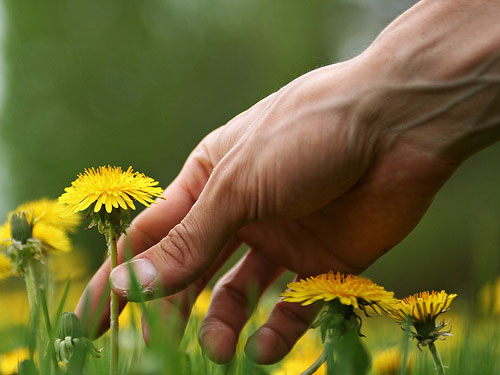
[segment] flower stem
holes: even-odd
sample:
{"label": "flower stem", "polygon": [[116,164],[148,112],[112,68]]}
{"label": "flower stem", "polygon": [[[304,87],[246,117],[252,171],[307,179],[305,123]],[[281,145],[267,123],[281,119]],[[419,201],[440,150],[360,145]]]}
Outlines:
{"label": "flower stem", "polygon": [[[118,375],[118,369],[119,355],[118,340],[119,327],[118,324],[118,296],[111,289],[110,300],[110,375]],[[106,233],[106,237],[110,258],[111,270],[117,266],[117,240],[116,229],[112,223],[108,223],[108,227]]]}
{"label": "flower stem", "polygon": [[36,287],[35,274],[33,262],[29,261],[26,268],[25,273],[25,281],[26,285],[29,304],[30,310],[30,314],[33,316],[36,312],[38,308],[38,293]]}
{"label": "flower stem", "polygon": [[399,374],[402,375],[406,375],[407,371],[409,355],[410,334],[409,336],[408,332],[410,331],[410,327],[411,323],[410,319],[407,319],[404,329],[403,351],[403,356],[402,360],[400,364],[400,370]]}
{"label": "flower stem", "polygon": [[[39,304],[37,284],[36,275],[33,262],[32,260],[29,260],[26,267],[24,271],[24,275],[28,298],[30,310],[30,324],[33,329],[33,333],[34,339],[33,343],[34,347],[40,351],[43,347],[43,327],[41,326],[41,322],[39,318]],[[31,356],[33,356],[33,347],[30,347]]]}
{"label": "flower stem", "polygon": [[311,375],[317,371],[322,364],[326,361],[327,357],[326,350],[324,350],[320,356],[318,358],[310,367],[300,374],[301,375]]}
{"label": "flower stem", "polygon": [[434,343],[433,342],[428,345],[428,346],[433,358],[435,365],[436,373],[439,375],[445,375],[445,372],[443,364],[439,353]]}

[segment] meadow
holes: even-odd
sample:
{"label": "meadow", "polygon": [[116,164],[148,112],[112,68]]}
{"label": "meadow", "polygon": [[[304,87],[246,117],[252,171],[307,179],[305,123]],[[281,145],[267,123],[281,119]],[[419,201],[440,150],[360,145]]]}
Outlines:
{"label": "meadow", "polygon": [[[168,322],[156,309],[147,309],[147,319],[158,333],[148,346],[144,342],[141,329],[141,317],[146,306],[142,303],[129,303],[120,316],[120,332],[119,343],[120,353],[119,374],[250,374],[289,375],[303,373],[321,354],[323,346],[318,330],[309,330],[284,360],[274,365],[259,366],[250,361],[243,352],[244,339],[264,322],[276,298],[276,294],[272,292],[266,294],[254,312],[243,332],[236,358],[228,365],[218,365],[210,361],[203,353],[198,343],[198,325],[209,307],[210,289],[201,292],[195,304],[182,341],[178,342],[173,333],[178,322],[173,316]],[[0,374],[109,374],[109,332],[91,344],[102,352],[98,357],[90,354],[88,347],[77,349],[67,361],[58,361],[57,371],[51,356],[40,358],[33,335],[36,330],[30,324],[28,300],[24,289],[16,288],[0,296],[0,338]],[[446,367],[446,374],[500,374],[500,346],[498,338],[500,333],[499,283],[492,284],[483,289],[475,304],[468,303],[459,296],[455,299],[449,311],[440,317],[450,322],[452,336],[436,343]],[[427,348],[418,349],[415,342],[390,318],[370,313],[370,317],[363,317],[362,333],[367,337],[360,339],[372,358],[368,374],[436,374],[434,364]],[[69,310],[76,304],[84,287],[81,256],[77,252],[52,255],[51,275],[61,275],[61,269],[75,269],[72,279],[52,276],[47,301],[52,301],[48,316],[52,323],[58,320],[62,311]],[[23,369],[19,372],[19,364],[32,357],[37,370]],[[327,374],[326,364],[314,373]],[[405,366],[401,368],[404,356],[408,357]],[[48,353],[49,346],[44,346],[44,350]],[[347,373],[359,374],[364,373],[352,371]]]}

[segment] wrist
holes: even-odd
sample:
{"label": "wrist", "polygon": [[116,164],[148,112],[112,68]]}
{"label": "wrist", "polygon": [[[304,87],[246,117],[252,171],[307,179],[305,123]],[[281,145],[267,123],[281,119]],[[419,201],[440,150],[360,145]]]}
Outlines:
{"label": "wrist", "polygon": [[453,163],[458,163],[500,138],[500,35],[500,25],[495,18],[500,12],[500,2],[480,1],[462,2],[457,0],[436,2],[424,0],[394,21],[358,59],[371,76],[372,88],[370,98],[369,115],[383,130],[386,139],[411,143]]}

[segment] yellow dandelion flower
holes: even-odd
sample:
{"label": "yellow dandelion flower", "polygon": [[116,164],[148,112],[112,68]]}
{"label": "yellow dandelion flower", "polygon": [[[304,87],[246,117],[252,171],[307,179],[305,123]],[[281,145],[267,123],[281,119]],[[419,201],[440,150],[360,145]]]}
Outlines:
{"label": "yellow dandelion flower", "polygon": [[60,228],[67,231],[74,231],[80,225],[81,217],[79,214],[75,214],[64,217],[62,217],[60,207],[56,200],[52,200],[45,198],[42,199],[25,203],[17,207],[14,211],[10,213],[9,217],[13,215],[14,213],[25,212],[29,222],[35,222],[41,220],[45,224]]}
{"label": "yellow dandelion flower", "polygon": [[457,295],[453,294],[448,295],[444,290],[440,292],[423,292],[415,294],[399,301],[398,306],[392,311],[388,313],[395,321],[401,324],[408,322],[408,318],[415,331],[410,328],[406,329],[410,336],[418,341],[417,346],[420,350],[422,346],[428,346],[433,358],[438,373],[444,374],[444,366],[438,351],[434,343],[437,340],[445,340],[446,337],[451,336],[450,329],[445,331],[444,328],[448,326],[449,322],[442,321],[436,325],[436,320],[437,316],[447,311],[453,300]]}
{"label": "yellow dandelion flower", "polygon": [[414,323],[424,323],[431,320],[433,322],[438,315],[447,312],[453,300],[457,295],[453,294],[448,295],[444,290],[439,292],[433,291],[431,293],[427,292],[421,292],[400,300],[396,308],[390,311],[390,316],[399,323],[405,323],[408,317],[410,317]]}
{"label": "yellow dandelion flower", "polygon": [[2,355],[0,355],[0,374],[18,374],[18,369],[19,363],[20,363],[29,358],[29,350],[26,348],[20,348]]}
{"label": "yellow dandelion flower", "polygon": [[111,213],[112,209],[120,207],[126,211],[129,207],[135,210],[134,199],[148,207],[156,197],[161,197],[163,190],[154,179],[148,177],[141,173],[133,171],[131,166],[124,173],[120,167],[102,166],[97,169],[85,169],[84,174],[79,174],[77,179],[71,183],[70,187],[65,188],[65,192],[59,198],[60,204],[64,205],[63,215],[69,215],[80,211],[84,211],[94,204],[93,211],[98,213],[103,206],[107,213]]}
{"label": "yellow dandelion flower", "polygon": [[[59,207],[57,201],[44,198],[40,200],[24,203],[8,214],[9,219],[18,214],[24,214],[29,224],[32,228],[32,237],[41,241],[46,250],[71,251],[71,242],[66,232],[75,230],[81,219],[80,214],[72,214],[65,217],[61,216]],[[6,247],[10,245],[12,241],[11,223],[7,220],[0,228],[0,244]]]}
{"label": "yellow dandelion flower", "polygon": [[10,261],[6,255],[2,253],[0,253],[0,279],[4,279],[7,278],[13,274],[13,267]]}
{"label": "yellow dandelion flower", "polygon": [[[404,353],[397,347],[392,347],[385,350],[378,354],[374,359],[372,365],[374,375],[395,375],[400,374]],[[409,352],[408,360],[406,366],[406,374],[411,374],[413,368],[413,364],[414,360],[413,356]]]}
{"label": "yellow dandelion flower", "polygon": [[364,310],[366,306],[370,307],[377,313],[387,312],[394,308],[397,302],[394,298],[394,293],[386,291],[384,288],[374,283],[370,280],[352,275],[346,275],[339,273],[330,272],[288,284],[289,290],[282,294],[283,300],[289,302],[298,302],[304,305],[309,305],[318,301],[324,301],[326,302],[338,299],[341,304]]}
{"label": "yellow dandelion flower", "polygon": [[36,223],[33,228],[33,237],[38,239],[50,250],[55,250],[67,252],[71,250],[71,242],[66,232],[59,228],[49,225],[42,223]]}

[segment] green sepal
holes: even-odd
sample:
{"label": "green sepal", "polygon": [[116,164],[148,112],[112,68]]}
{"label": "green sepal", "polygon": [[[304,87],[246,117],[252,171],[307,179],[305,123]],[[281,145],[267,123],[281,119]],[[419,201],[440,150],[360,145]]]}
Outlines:
{"label": "green sepal", "polygon": [[125,233],[130,224],[130,215],[129,211],[124,209],[120,207],[112,209],[110,213],[109,213],[102,209],[98,212],[94,212],[94,208],[92,205],[85,217],[91,217],[91,221],[89,224],[88,229],[96,227],[101,234],[105,234],[110,225],[114,227],[117,234],[118,235]]}
{"label": "green sepal", "polygon": [[46,255],[43,250],[43,246],[40,240],[31,238],[24,244],[14,239],[11,244],[7,247],[6,254],[10,261],[13,266],[13,273],[17,275],[24,275],[26,271],[28,264],[30,260],[36,260],[41,263],[45,263],[46,259]]}
{"label": "green sepal", "polygon": [[451,327],[447,330],[443,329],[449,325],[450,321],[446,322],[443,319],[440,323],[436,324],[435,318],[427,320],[424,322],[412,322],[413,328],[416,330],[414,331],[410,329],[401,328],[405,331],[410,335],[410,337],[417,340],[417,345],[418,349],[422,350],[421,346],[427,346],[439,339],[440,340],[445,340],[446,337],[453,336],[451,333]]}
{"label": "green sepal", "polygon": [[76,358],[73,357],[81,357],[81,353],[91,353],[89,354],[96,358],[101,358],[102,349],[97,349],[88,338],[83,337],[79,338],[73,338],[68,336],[63,339],[59,338],[54,341],[54,348],[57,360],[60,362],[69,363]]}

